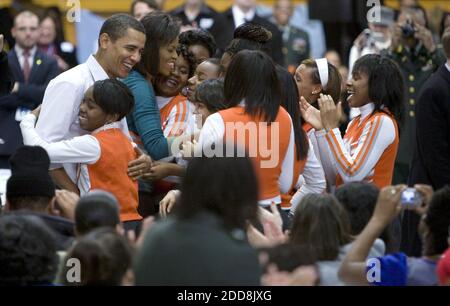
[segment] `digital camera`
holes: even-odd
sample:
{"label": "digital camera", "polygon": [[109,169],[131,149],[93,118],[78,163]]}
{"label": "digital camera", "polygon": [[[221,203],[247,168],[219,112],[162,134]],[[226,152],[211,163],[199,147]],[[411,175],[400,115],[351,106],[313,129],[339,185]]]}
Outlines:
{"label": "digital camera", "polygon": [[408,20],[407,21],[404,25],[401,26],[402,34],[402,36],[405,38],[413,38],[416,32],[417,31],[413,22],[414,21]]}
{"label": "digital camera", "polygon": [[402,193],[401,198],[401,202],[402,206],[406,209],[413,209],[420,206],[421,205],[423,200],[421,194],[414,188],[406,188]]}

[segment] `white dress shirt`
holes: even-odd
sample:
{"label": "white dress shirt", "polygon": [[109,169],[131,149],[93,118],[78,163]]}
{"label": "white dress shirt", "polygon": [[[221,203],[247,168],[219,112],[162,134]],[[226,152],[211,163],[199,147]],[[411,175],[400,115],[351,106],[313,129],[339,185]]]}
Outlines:
{"label": "white dress shirt", "polygon": [[[97,81],[109,78],[107,74],[92,54],[86,62],[75,67],[61,74],[51,81],[46,89],[39,118],[36,126],[36,130],[40,137],[47,142],[57,142],[63,140],[71,139],[77,136],[83,135],[89,133],[80,128],[78,117],[79,108],[85,92],[90,87]],[[77,174],[75,164],[63,164],[64,168],[71,179],[75,182]],[[120,127],[126,136],[130,136],[125,117],[120,122]],[[51,164],[51,169],[61,168],[61,164]]]}
{"label": "white dress shirt", "polygon": [[[101,149],[100,144],[96,138],[90,134],[74,137],[75,138],[49,143],[42,139],[36,131],[34,126],[35,126],[36,119],[35,115],[30,113],[24,117],[20,124],[21,131],[23,136],[23,141],[25,145],[34,146],[40,146],[46,150],[50,158],[51,163],[66,164],[71,164],[76,167],[80,163],[80,169],[79,176],[76,180],[81,195],[88,193],[90,189],[90,179],[87,167],[87,165],[96,163],[101,158]],[[121,124],[120,122],[113,122],[113,123],[105,125],[92,132],[92,134],[105,130],[113,128],[120,128]]]}
{"label": "white dress shirt", "polygon": [[232,12],[234,20],[235,25],[235,29],[236,28],[245,23],[249,21],[252,21],[255,15],[255,9],[252,9],[245,13],[238,7],[235,5],[233,5],[232,8]]}
{"label": "white dress shirt", "polygon": [[[24,55],[23,55],[25,51],[24,49],[18,46],[18,44],[17,43],[14,47],[21,69],[23,70],[24,64]],[[30,68],[30,72],[34,62],[34,57],[36,53],[37,49],[37,48],[35,45],[33,48],[29,50],[30,55],[29,53],[28,61]]]}

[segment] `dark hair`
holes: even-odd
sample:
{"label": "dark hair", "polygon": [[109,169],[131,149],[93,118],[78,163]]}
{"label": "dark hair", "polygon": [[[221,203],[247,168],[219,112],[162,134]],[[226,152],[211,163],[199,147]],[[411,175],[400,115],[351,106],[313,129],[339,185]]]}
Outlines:
{"label": "dark hair", "polygon": [[446,29],[445,28],[445,21],[449,16],[450,18],[450,12],[444,12],[441,19],[439,31],[440,37],[442,37]]}
{"label": "dark hair", "polygon": [[8,202],[10,206],[10,210],[14,211],[18,210],[43,211],[48,207],[53,197],[41,196],[19,196],[17,197],[8,197]]}
{"label": "dark hair", "polygon": [[208,57],[213,57],[215,54],[217,46],[214,37],[208,32],[202,29],[195,29],[183,32],[179,36],[179,43],[185,45],[189,48],[191,46],[196,45],[200,45],[206,48],[211,56]]}
{"label": "dark hair", "polygon": [[[236,147],[223,144],[223,156],[227,156],[225,152],[234,152],[233,157],[220,157],[216,155],[212,157],[196,157],[190,160],[181,187],[182,195],[179,204],[174,211],[180,219],[185,219],[190,218],[203,211],[207,211],[216,214],[223,222],[225,227],[230,230],[234,228],[245,229],[247,220],[256,222],[258,203],[258,184],[252,161],[247,157],[238,157]],[[215,173],[211,176],[211,169],[214,169]]]}
{"label": "dark hair", "polygon": [[[326,95],[330,95],[333,99],[335,103],[339,102],[341,98],[341,94],[342,78],[337,67],[336,67],[328,62],[328,73],[329,77],[327,86],[324,88],[322,88],[322,93]],[[311,76],[312,81],[315,84],[321,84],[320,76],[317,64],[314,59],[306,59],[301,62],[301,64],[313,69]]]}
{"label": "dark hair", "polygon": [[135,7],[138,3],[142,3],[146,4],[149,8],[151,8],[155,10],[159,10],[160,8],[156,2],[155,0],[134,0],[131,5],[130,10],[130,14],[133,15],[134,15],[134,11]]}
{"label": "dark hair", "polygon": [[283,244],[277,245],[273,247],[260,249],[260,254],[266,253],[268,257],[268,262],[265,266],[266,270],[268,265],[272,264],[276,265],[279,271],[286,271],[291,272],[295,270],[298,266],[314,265],[317,261],[317,257],[315,251],[313,247],[309,245],[298,245],[290,243]]}
{"label": "dark hair", "polygon": [[272,33],[268,30],[262,26],[256,24],[250,23],[245,23],[234,30],[233,40],[229,44],[225,50],[225,52],[229,54],[232,57],[240,51],[245,50],[262,50],[266,52],[269,51],[264,47],[272,38]]}
{"label": "dark hair", "polygon": [[309,147],[309,142],[306,133],[302,128],[303,120],[300,114],[299,103],[299,95],[297,86],[293,77],[286,69],[280,66],[276,66],[277,74],[281,84],[282,91],[283,97],[281,100],[281,106],[284,107],[291,117],[293,125],[295,140],[297,160],[303,160],[307,158],[308,151]]}
{"label": "dark hair", "polygon": [[78,235],[84,235],[94,229],[101,227],[109,227],[114,228],[120,223],[119,210],[119,205],[114,196],[106,192],[100,191],[94,191],[89,194],[80,198],[75,210],[75,226]]}
{"label": "dark hair", "polygon": [[252,116],[263,116],[264,120],[270,122],[274,121],[278,113],[282,96],[280,83],[272,59],[266,54],[260,51],[255,51],[245,50],[240,52],[232,59],[225,78],[224,87],[225,101],[228,107],[232,107],[238,105],[245,98],[245,112]]}
{"label": "dark hair", "polygon": [[409,8],[414,11],[418,11],[422,12],[425,22],[425,28],[429,29],[429,22],[427,12],[425,8],[423,6],[419,5],[415,5]]}
{"label": "dark hair", "polygon": [[[335,195],[339,202],[345,209],[349,218],[351,235],[356,236],[360,234],[367,224],[372,216],[373,212],[375,208],[379,193],[379,189],[373,184],[361,182],[350,182],[341,186],[336,189]],[[397,246],[392,236],[393,228],[395,225],[395,220],[391,225],[386,228],[381,234],[379,238],[383,240],[385,244],[387,253],[397,252]]]}
{"label": "dark hair", "polygon": [[444,32],[442,36],[442,43],[445,55],[446,55],[447,59],[450,59],[450,28],[445,31]]}
{"label": "dark hair", "polygon": [[115,14],[108,18],[103,24],[100,30],[99,36],[104,33],[108,35],[113,42],[123,37],[127,34],[127,30],[131,28],[132,29],[145,34],[145,30],[141,23],[131,16],[127,14]]}
{"label": "dark hair", "polygon": [[132,261],[133,251],[126,238],[113,229],[109,228],[99,228],[80,238],[72,247],[68,252],[64,261],[64,267],[61,276],[65,276],[71,266],[65,264],[70,258],[75,258],[80,261],[81,271],[80,276],[82,281],[78,282],[70,282],[64,277],[60,277],[63,284],[68,285],[85,286],[89,285],[104,286],[116,286],[121,285],[122,280],[127,271],[131,267]]}
{"label": "dark hair", "polygon": [[448,243],[447,239],[449,234],[450,218],[450,186],[446,184],[446,186],[435,192],[432,197],[424,221],[428,228],[430,235],[430,241],[429,250],[425,250],[425,256],[429,256],[441,254],[448,248]]}
{"label": "dark hair", "polygon": [[55,43],[63,42],[64,40],[64,35],[63,26],[61,20],[61,13],[58,7],[49,7],[44,11],[42,15],[39,16],[40,24],[45,20],[45,19],[50,18],[54,24],[56,36],[55,37]]}
{"label": "dark hair", "polygon": [[158,11],[154,11],[144,17],[141,21],[142,24],[145,29],[146,41],[141,60],[136,66],[139,72],[144,75],[150,75],[155,77],[158,75],[159,67],[159,49],[169,44],[178,37],[180,30],[180,22],[170,15],[166,13]]}
{"label": "dark hair", "polygon": [[93,86],[93,98],[96,104],[107,114],[118,114],[119,116],[118,120],[120,120],[128,114],[130,113],[134,106],[134,97],[130,90],[126,85],[119,81],[115,79],[104,79],[106,80],[96,81]]}
{"label": "dark hair", "polygon": [[195,71],[196,63],[196,61],[194,55],[188,50],[188,46],[183,44],[179,44],[177,48],[177,52],[178,56],[181,56],[187,61],[189,69],[188,78],[192,77]]}
{"label": "dark hair", "polygon": [[300,202],[295,211],[290,236],[291,243],[302,245],[310,245],[314,248],[319,261],[330,260],[336,260],[341,246],[347,244],[351,241],[348,218],[345,211],[333,195],[327,194],[307,194]]}
{"label": "dark hair", "polygon": [[218,79],[210,79],[204,81],[198,85],[196,89],[195,96],[196,102],[204,103],[209,112],[214,113],[227,108],[224,102],[225,98],[224,97],[224,84],[222,80]]}
{"label": "dark hair", "polygon": [[396,120],[400,127],[403,121],[404,103],[404,81],[400,70],[397,64],[392,60],[387,57],[375,54],[369,54],[360,58],[355,62],[352,74],[361,73],[368,75],[369,98],[375,105],[374,112],[385,112],[382,107],[386,107]]}
{"label": "dark hair", "polygon": [[339,202],[346,210],[349,217],[351,230],[351,234],[355,236],[359,235],[365,227],[372,216],[378,198],[379,190],[375,185],[362,182],[350,182],[352,183],[347,183],[341,186],[336,189],[335,195]]}
{"label": "dark hair", "polygon": [[58,260],[55,238],[54,234],[50,228],[42,221],[36,217],[23,214],[11,213],[0,216],[0,286],[9,285],[48,285],[53,282],[57,270]]}

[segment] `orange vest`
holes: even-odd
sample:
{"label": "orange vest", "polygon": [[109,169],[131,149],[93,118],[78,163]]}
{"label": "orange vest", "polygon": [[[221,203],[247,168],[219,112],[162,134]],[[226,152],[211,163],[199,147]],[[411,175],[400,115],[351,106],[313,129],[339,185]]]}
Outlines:
{"label": "orange vest", "polygon": [[[356,146],[363,132],[364,128],[369,122],[373,122],[378,116],[389,116],[393,121],[395,128],[395,139],[384,151],[375,165],[373,175],[364,178],[364,181],[370,181],[380,189],[391,184],[392,182],[393,172],[399,141],[398,126],[396,120],[392,115],[381,112],[377,112],[372,115],[370,115],[363,119],[359,125],[360,116],[357,117],[351,122],[343,139]],[[344,183],[339,173],[336,178],[336,186],[340,186]],[[367,158],[364,154],[363,159]],[[370,154],[370,152],[366,152],[365,154]],[[373,141],[373,138],[368,141]]]}
{"label": "orange vest", "polygon": [[173,127],[168,136],[177,136],[182,135],[186,127],[185,124],[188,118],[187,105],[187,98],[181,95],[179,95],[172,98],[172,100],[160,109],[161,125],[163,131],[164,131],[168,123],[170,113],[174,106],[177,108],[176,113],[175,123]]}
{"label": "orange vest", "polygon": [[138,213],[137,209],[138,205],[138,183],[130,178],[127,173],[129,162],[137,157],[130,140],[126,137],[120,129],[113,128],[98,132],[92,135],[98,140],[101,150],[101,155],[98,161],[91,165],[87,165],[90,179],[90,186],[91,190],[96,189],[101,189],[112,193],[117,199],[120,205],[120,221],[142,220],[142,218]]}
{"label": "orange vest", "polygon": [[[254,165],[259,187],[259,200],[269,199],[280,195],[278,180],[281,173],[281,167],[289,145],[291,128],[290,117],[284,108],[280,107],[276,118],[270,125],[266,124],[263,118],[253,118],[249,115],[245,113],[244,107],[238,106],[217,112],[221,115],[225,125],[224,142],[233,141],[236,145],[241,145],[247,150]],[[278,134],[274,138],[279,144],[277,152],[273,152],[267,157],[261,156],[261,148],[272,151],[271,136],[274,122],[279,124]],[[256,123],[255,126],[256,135],[246,132],[245,135],[245,140],[237,136],[243,132],[238,129],[234,128],[233,123],[247,124]],[[277,159],[276,164],[272,167],[268,167],[262,163],[271,160],[271,157]],[[260,138],[263,137],[265,132],[267,145],[263,145],[259,143]],[[250,144],[257,145],[253,149]]]}

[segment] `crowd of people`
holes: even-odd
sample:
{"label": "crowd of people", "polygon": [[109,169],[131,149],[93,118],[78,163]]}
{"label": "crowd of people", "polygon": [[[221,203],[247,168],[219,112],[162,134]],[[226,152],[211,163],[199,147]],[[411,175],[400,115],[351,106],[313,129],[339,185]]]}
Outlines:
{"label": "crowd of people", "polygon": [[[225,286],[320,285],[324,286],[359,285],[399,286],[412,285],[450,285],[450,22],[445,14],[439,38],[428,29],[427,12],[415,1],[402,1],[399,12],[380,6],[380,19],[368,21],[368,27],[356,38],[349,55],[349,70],[344,66],[337,51],[329,50],[320,58],[311,57],[312,36],[291,23],[294,7],[291,0],[275,0],[271,17],[260,17],[255,0],[235,0],[231,8],[220,14],[200,0],[190,0],[170,13],[162,10],[163,1],[134,0],[129,13],[115,14],[104,21],[98,37],[98,51],[78,65],[74,46],[58,37],[60,22],[49,12],[40,17],[28,10],[16,15],[11,32],[16,44],[8,53],[0,53],[0,168],[11,169],[0,217],[0,285],[214,285]],[[5,40],[0,34],[0,52]]]}

